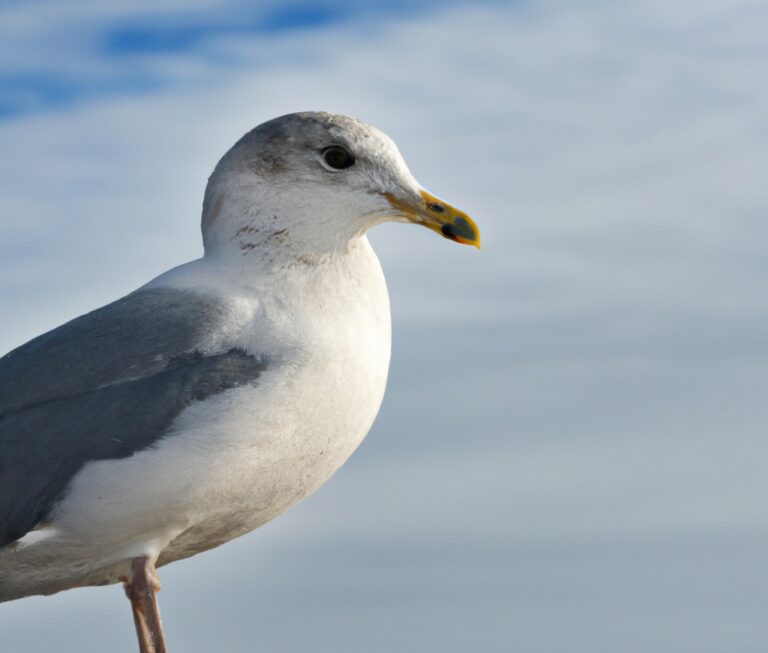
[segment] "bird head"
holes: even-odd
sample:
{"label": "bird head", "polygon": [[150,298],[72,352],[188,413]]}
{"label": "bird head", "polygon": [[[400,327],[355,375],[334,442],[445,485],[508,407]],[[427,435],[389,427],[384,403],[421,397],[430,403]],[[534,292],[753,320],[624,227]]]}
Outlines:
{"label": "bird head", "polygon": [[280,251],[305,259],[342,250],[371,227],[384,221],[400,221],[420,224],[455,242],[480,247],[479,229],[468,215],[426,191],[413,177],[394,142],[381,131],[354,118],[321,112],[305,112],[285,115],[262,124],[243,136],[223,157],[210,177],[204,200],[202,226],[206,255],[226,252],[245,256],[269,251]]}

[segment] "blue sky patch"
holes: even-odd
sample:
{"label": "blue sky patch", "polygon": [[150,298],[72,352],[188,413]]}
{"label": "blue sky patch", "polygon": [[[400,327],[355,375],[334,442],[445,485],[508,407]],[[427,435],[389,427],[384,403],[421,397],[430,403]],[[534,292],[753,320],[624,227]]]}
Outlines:
{"label": "blue sky patch", "polygon": [[[466,0],[449,0],[439,3],[434,0],[380,2],[339,0],[317,3],[261,3],[257,5],[233,0],[208,9],[203,8],[187,12],[148,12],[139,10],[116,19],[91,9],[67,8],[64,3],[63,19],[33,26],[34,34],[28,35],[11,30],[6,33],[6,52],[12,55],[12,65],[0,70],[0,119],[59,108],[95,97],[140,92],[177,83],[176,79],[160,72],[157,57],[182,54],[210,58],[203,46],[208,40],[219,37],[276,36],[300,30],[321,30],[348,20],[367,22],[437,10],[452,5],[463,4]],[[23,5],[15,4],[0,8],[0,40],[5,35],[2,26],[3,12],[23,10]]]}
{"label": "blue sky patch", "polygon": [[314,29],[328,26],[353,14],[352,8],[327,5],[289,5],[265,11],[252,11],[233,17],[203,16],[152,22],[144,20],[129,24],[117,25],[106,31],[103,40],[103,53],[107,55],[124,54],[176,52],[194,48],[207,37],[225,35],[271,34],[300,29]]}

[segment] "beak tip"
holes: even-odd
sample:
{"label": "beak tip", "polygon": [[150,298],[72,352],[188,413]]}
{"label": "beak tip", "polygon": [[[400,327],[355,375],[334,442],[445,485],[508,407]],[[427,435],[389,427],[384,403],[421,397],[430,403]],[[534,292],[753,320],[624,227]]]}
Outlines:
{"label": "beak tip", "polygon": [[471,237],[463,236],[464,237],[452,238],[458,243],[471,246],[479,250],[482,249],[481,241],[479,233],[475,232]]}

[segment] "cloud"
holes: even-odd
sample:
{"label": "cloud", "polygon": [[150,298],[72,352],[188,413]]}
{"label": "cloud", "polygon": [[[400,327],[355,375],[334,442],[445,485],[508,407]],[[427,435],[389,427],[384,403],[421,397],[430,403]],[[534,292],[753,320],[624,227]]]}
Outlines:
{"label": "cloud", "polygon": [[[0,119],[63,107],[95,99],[181,85],[188,81],[178,68],[167,70],[168,57],[174,55],[193,63],[195,69],[213,67],[223,74],[240,64],[251,63],[224,56],[210,44],[239,37],[272,41],[285,35],[317,30],[352,21],[359,26],[395,16],[415,16],[438,5],[434,0],[390,0],[385,3],[369,1],[332,0],[310,3],[300,1],[251,3],[240,0],[180,2],[176,0],[131,3],[107,2],[97,4],[69,1],[39,0],[33,3],[6,2],[0,9]],[[440,3],[444,8],[456,2],[452,1]]]}

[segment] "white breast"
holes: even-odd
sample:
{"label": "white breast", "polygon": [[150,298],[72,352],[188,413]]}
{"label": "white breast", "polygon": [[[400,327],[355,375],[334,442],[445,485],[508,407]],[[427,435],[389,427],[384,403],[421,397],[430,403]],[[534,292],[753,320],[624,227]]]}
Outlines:
{"label": "white breast", "polygon": [[[304,272],[283,278],[274,287],[261,283],[258,288],[241,290],[238,299],[246,319],[235,344],[257,355],[267,351],[278,363],[261,376],[256,386],[239,387],[187,408],[177,419],[171,433],[154,447],[123,460],[92,462],[75,478],[71,493],[56,511],[56,523],[70,533],[76,533],[80,552],[102,562],[124,560],[140,553],[159,554],[161,564],[210,548],[259,526],[317,489],[346,461],[370,429],[383,397],[390,358],[390,317],[387,290],[378,260],[366,240],[362,238],[348,254],[308,275]],[[184,285],[184,274],[173,279],[174,284]],[[190,278],[201,279],[199,267]]]}

